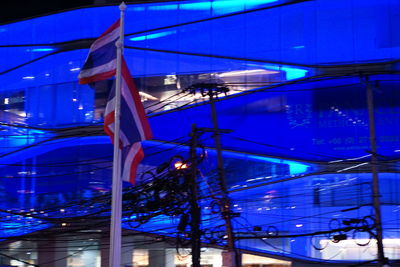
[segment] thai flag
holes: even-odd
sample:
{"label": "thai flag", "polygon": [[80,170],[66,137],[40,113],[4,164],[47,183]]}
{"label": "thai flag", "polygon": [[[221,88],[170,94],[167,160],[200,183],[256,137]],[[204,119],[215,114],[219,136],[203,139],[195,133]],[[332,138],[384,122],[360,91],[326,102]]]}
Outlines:
{"label": "thai flag", "polygon": [[[120,118],[120,135],[119,146],[121,150],[121,165],[122,163],[121,175],[123,180],[135,183],[136,170],[138,165],[144,156],[143,150],[140,141],[152,139],[152,132],[144,111],[140,96],[137,90],[125,60],[122,57],[121,70],[121,89]],[[116,75],[116,48],[115,43],[119,36],[119,30],[120,24],[118,20],[92,44],[88,56],[79,76],[79,82],[82,84],[91,83],[111,78]],[[115,81],[110,92],[104,115],[104,130],[110,137],[113,143],[114,138],[115,112]]]}
{"label": "thai flag", "polygon": [[87,58],[84,64],[78,77],[80,84],[85,84],[108,79],[112,78],[116,73],[116,48],[115,43],[119,37],[120,21],[119,19],[110,27],[91,45],[89,53]]}

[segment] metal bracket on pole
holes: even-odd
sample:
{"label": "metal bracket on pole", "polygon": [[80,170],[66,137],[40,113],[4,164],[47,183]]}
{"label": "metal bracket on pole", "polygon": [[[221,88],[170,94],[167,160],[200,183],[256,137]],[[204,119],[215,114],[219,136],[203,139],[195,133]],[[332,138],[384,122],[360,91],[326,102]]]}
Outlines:
{"label": "metal bracket on pole", "polygon": [[198,131],[206,132],[223,133],[231,133],[234,131],[230,129],[218,129],[203,127],[200,128],[197,128]]}

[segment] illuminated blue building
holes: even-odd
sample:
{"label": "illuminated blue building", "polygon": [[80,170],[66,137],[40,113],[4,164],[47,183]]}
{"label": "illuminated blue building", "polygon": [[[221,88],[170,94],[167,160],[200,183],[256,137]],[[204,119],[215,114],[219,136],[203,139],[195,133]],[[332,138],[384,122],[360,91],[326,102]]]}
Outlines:
{"label": "illuminated blue building", "polygon": [[[231,89],[227,96],[220,96],[216,104],[220,128],[233,130],[222,137],[227,184],[234,212],[238,214],[233,220],[237,246],[243,254],[243,266],[304,266],[308,264],[346,266],[376,259],[374,212],[372,205],[372,174],[374,165],[378,171],[385,255],[392,263],[400,258],[400,187],[399,183],[400,133],[400,33],[400,2],[387,0],[190,0],[186,1],[158,1],[127,5],[124,54],[141,95],[154,133],[154,139],[144,143],[146,157],[139,169],[140,174],[153,169],[177,155],[188,158],[189,136],[193,122],[199,127],[213,127],[207,98],[182,92],[185,88],[197,83],[219,83]],[[0,26],[0,142],[1,146],[0,169],[0,235],[2,239],[0,264],[27,266],[23,261],[46,266],[99,266],[105,259],[107,245],[103,236],[107,211],[102,210],[110,190],[112,146],[102,130],[103,113],[107,96],[107,84],[94,88],[77,84],[77,77],[92,41],[119,17],[117,6],[97,6],[77,9]],[[124,244],[126,263],[136,266],[189,266],[188,261],[176,259],[167,239],[176,237],[177,216],[158,215],[142,225],[131,225],[132,214],[123,218],[127,236]],[[199,179],[203,219],[204,266],[221,266],[219,253],[225,242],[223,236],[216,240],[208,236],[223,233],[223,222],[213,208],[210,182],[216,175],[216,160],[213,137],[207,132],[199,140],[207,156],[199,166],[201,175]],[[368,87],[372,92],[375,124],[371,125],[367,96]],[[376,132],[376,154],[371,147],[371,135]],[[50,247],[59,249],[49,252]]]}

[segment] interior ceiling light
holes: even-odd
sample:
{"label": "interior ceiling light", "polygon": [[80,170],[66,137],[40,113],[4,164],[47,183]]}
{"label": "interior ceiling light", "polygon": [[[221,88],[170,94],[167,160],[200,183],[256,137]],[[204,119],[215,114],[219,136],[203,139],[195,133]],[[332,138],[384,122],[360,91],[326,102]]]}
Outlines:
{"label": "interior ceiling light", "polygon": [[159,99],[149,94],[143,92],[139,92],[139,96],[140,94],[141,96],[146,98],[150,100],[157,100]]}
{"label": "interior ceiling light", "polygon": [[228,77],[244,75],[255,75],[272,74],[276,74],[280,71],[261,69],[254,69],[252,70],[245,70],[237,71],[225,72],[217,75],[220,77]]}

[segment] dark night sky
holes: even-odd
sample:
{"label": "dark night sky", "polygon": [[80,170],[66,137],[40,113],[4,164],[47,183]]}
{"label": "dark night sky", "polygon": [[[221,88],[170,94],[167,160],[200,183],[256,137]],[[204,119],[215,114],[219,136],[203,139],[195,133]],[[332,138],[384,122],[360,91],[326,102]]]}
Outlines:
{"label": "dark night sky", "polygon": [[7,0],[2,2],[0,6],[0,23],[5,23],[10,22],[21,19],[45,14],[66,9],[82,6],[86,6],[91,4],[95,1],[91,0],[55,0],[51,1],[37,0]]}
{"label": "dark night sky", "polygon": [[[114,4],[119,3],[123,0],[51,0],[3,0],[0,5],[0,24],[7,23],[26,18],[43,15],[50,13],[78,7],[88,6],[94,3],[101,4]],[[126,3],[135,3],[150,2],[153,0],[125,0]],[[159,1],[172,1],[170,0],[156,0]]]}

